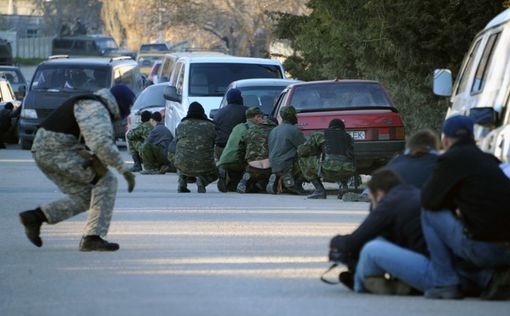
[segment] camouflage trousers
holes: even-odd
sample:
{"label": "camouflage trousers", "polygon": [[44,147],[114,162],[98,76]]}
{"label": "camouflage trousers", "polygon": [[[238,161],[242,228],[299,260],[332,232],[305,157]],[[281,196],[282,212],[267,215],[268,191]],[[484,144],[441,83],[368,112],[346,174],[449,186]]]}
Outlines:
{"label": "camouflage trousers", "polygon": [[72,135],[61,134],[39,129],[34,141],[33,156],[37,165],[40,169],[67,197],[52,202],[41,207],[47,219],[49,224],[55,224],[81,213],[89,210],[87,222],[83,232],[83,236],[92,235],[105,236],[108,231],[114,206],[117,189],[117,177],[109,170],[95,185],[91,184],[96,174],[89,168],[83,168],[85,160],[78,154],[78,150],[83,148]]}
{"label": "camouflage trousers", "polygon": [[131,140],[128,138],[126,138],[127,140],[129,150],[131,155],[133,155],[137,153],[141,154],[143,142],[136,140]]}
{"label": "camouflage trousers", "polygon": [[321,162],[318,156],[310,156],[308,157],[303,157],[299,158],[299,165],[301,172],[303,176],[307,181],[311,181],[317,179],[322,179],[326,182],[342,183],[347,182],[350,177],[354,175],[354,169],[351,170],[352,163],[348,162],[349,166],[345,165],[345,169],[341,162],[327,162],[329,168],[325,168],[325,161]]}
{"label": "camouflage trousers", "polygon": [[141,155],[144,167],[147,170],[153,170],[157,169],[158,170],[164,165],[170,164],[170,162],[165,154],[163,149],[161,146],[147,143],[142,146]]}

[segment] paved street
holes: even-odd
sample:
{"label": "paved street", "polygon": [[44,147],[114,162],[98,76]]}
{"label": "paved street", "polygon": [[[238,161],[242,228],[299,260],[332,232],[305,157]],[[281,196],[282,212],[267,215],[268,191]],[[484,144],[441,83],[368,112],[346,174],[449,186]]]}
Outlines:
{"label": "paved street", "polygon": [[44,225],[42,233],[44,244],[40,249],[31,245],[24,235],[16,214],[62,196],[55,186],[38,171],[29,152],[10,145],[8,150],[0,150],[0,199],[3,218],[0,225],[0,315],[267,315],[492,315],[509,315],[510,302],[485,302],[477,300],[449,301],[426,300],[421,297],[396,297],[354,294],[341,286],[328,286],[319,281],[318,276],[328,265],[326,256],[328,240],[335,234],[350,232],[367,214],[367,203],[344,203],[331,196],[325,201],[313,201],[300,197],[284,195],[241,195],[236,193],[222,194],[217,191],[215,184],[209,186],[207,194],[196,194],[196,185],[190,185],[191,194],[176,194],[177,179],[175,175],[137,176],[137,186],[134,193],[128,195],[125,181],[119,177],[119,192],[108,240],[120,243],[121,249],[114,253],[82,253],[78,251],[78,244],[86,218],[85,214],[54,226]]}

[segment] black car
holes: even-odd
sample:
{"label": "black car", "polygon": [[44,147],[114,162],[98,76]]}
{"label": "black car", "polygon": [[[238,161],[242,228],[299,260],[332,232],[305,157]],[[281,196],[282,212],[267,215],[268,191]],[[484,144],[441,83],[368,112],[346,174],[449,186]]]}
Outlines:
{"label": "black car", "polygon": [[27,84],[25,78],[19,68],[14,66],[0,66],[0,78],[6,79],[10,84],[13,90],[17,100],[22,100],[26,94]]}
{"label": "black car", "polygon": [[[50,113],[68,99],[78,95],[92,93],[103,88],[109,88],[115,84],[122,83],[128,85],[137,95],[143,88],[143,80],[137,63],[132,59],[124,57],[110,59],[100,58],[63,58],[51,59],[40,64],[36,69],[27,94],[24,100],[19,125],[19,135],[22,149],[29,149],[40,124]],[[124,138],[126,121],[123,125],[116,127],[116,138]]]}

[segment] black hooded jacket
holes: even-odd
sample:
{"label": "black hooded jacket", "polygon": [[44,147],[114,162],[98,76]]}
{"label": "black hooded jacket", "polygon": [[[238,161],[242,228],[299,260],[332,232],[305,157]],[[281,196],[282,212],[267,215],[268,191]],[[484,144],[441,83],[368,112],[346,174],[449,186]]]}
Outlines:
{"label": "black hooded jacket", "polygon": [[238,124],[246,122],[246,118],[245,113],[248,108],[245,106],[238,104],[229,104],[219,110],[215,116],[214,119],[216,134],[215,144],[220,147],[225,147],[232,129]]}

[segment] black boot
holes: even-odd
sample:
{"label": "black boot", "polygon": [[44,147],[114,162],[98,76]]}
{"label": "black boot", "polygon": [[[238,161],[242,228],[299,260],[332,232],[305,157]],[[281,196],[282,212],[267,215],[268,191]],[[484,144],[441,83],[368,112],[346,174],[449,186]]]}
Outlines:
{"label": "black boot", "polygon": [[178,184],[178,188],[177,192],[180,193],[189,193],[190,191],[191,190],[187,189],[187,177],[181,176],[179,176]]}
{"label": "black boot", "polygon": [[221,166],[218,169],[218,179],[217,186],[219,191],[224,193],[228,191],[227,186],[227,173],[225,169]]}
{"label": "black boot", "polygon": [[337,198],[341,200],[342,200],[344,194],[348,192],[348,185],[345,183],[340,183],[339,186],[339,190]]}
{"label": "black boot", "polygon": [[138,172],[142,171],[142,168],[141,159],[137,151],[136,153],[132,155],[132,160],[133,158],[134,163],[131,169],[129,170],[132,172]]}
{"label": "black boot", "polygon": [[251,174],[249,172],[245,172],[242,177],[237,186],[237,192],[242,193],[246,193],[248,188],[248,183],[251,178]]}
{"label": "black boot", "polygon": [[203,178],[203,177],[198,176],[200,177],[197,177],[197,182],[196,180],[197,188],[197,192],[200,193],[206,193],[206,182]]}
{"label": "black boot", "polygon": [[326,191],[320,179],[315,179],[311,181],[315,188],[314,192],[309,196],[308,195],[308,199],[326,199]]}
{"label": "black boot", "polygon": [[282,182],[284,187],[287,192],[298,195],[302,195],[306,194],[306,193],[305,189],[304,191],[301,185],[298,186],[298,185],[291,173],[290,172],[282,175]]}
{"label": "black boot", "polygon": [[19,218],[25,229],[25,233],[28,239],[37,247],[41,247],[43,243],[40,237],[40,229],[43,222],[48,222],[46,217],[40,208],[36,208],[36,209],[23,212],[19,213]]}
{"label": "black boot", "polygon": [[269,178],[268,183],[266,187],[266,192],[270,194],[277,194],[277,178],[278,180],[277,174],[273,173]]}
{"label": "black boot", "polygon": [[119,244],[115,243],[111,243],[103,239],[99,236],[95,235],[90,235],[92,236],[83,236],[80,242],[80,251],[115,251],[119,249]]}

